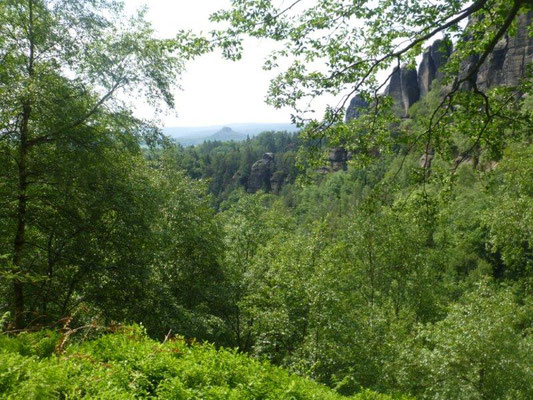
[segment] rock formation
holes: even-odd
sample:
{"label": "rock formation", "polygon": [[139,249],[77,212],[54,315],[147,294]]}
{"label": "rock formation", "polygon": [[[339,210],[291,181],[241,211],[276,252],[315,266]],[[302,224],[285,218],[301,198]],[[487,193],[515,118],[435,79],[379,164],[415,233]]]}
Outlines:
{"label": "rock formation", "polygon": [[282,171],[276,171],[272,176],[270,179],[270,183],[271,189],[274,194],[279,194],[280,191],[285,181],[286,176],[284,172]]}
{"label": "rock formation", "polygon": [[479,88],[485,89],[497,86],[516,86],[525,75],[527,65],[533,61],[533,38],[529,34],[529,28],[533,23],[533,11],[518,17],[518,23],[516,33],[514,36],[507,35],[499,41],[494,50],[479,70],[476,79]]}
{"label": "rock formation", "polygon": [[420,168],[429,169],[431,169],[431,167],[434,157],[434,150],[430,148],[427,152],[426,150],[424,153],[421,157],[419,161],[419,164]]}
{"label": "rock formation", "polygon": [[346,111],[346,115],[345,119],[347,124],[351,120],[359,118],[363,110],[367,109],[369,105],[360,95],[355,95],[352,99]]}
{"label": "rock formation", "polygon": [[[512,36],[508,34],[498,42],[494,50],[480,68],[475,77],[478,87],[483,90],[499,86],[517,86],[526,74],[528,64],[533,63],[533,38],[529,33],[529,29],[533,24],[533,11],[519,16],[516,33]],[[389,84],[385,90],[385,94],[393,98],[397,114],[403,118],[409,118],[408,110],[416,102],[428,94],[434,81],[443,77],[440,70],[447,62],[452,53],[452,49],[442,40],[437,40],[423,52],[418,71],[404,67],[394,69]],[[349,157],[348,153],[341,147],[331,149],[329,160],[333,170],[346,169],[346,162]],[[352,100],[346,112],[346,123],[359,117],[362,109],[367,108],[368,104],[357,95]],[[461,64],[459,76],[463,76],[479,61],[479,56],[471,56]],[[420,168],[430,168],[435,154],[431,148],[427,153],[422,155],[419,161]],[[472,89],[469,83],[464,83],[462,89]]]}
{"label": "rock formation", "polygon": [[[428,93],[434,80],[442,77],[440,71],[441,67],[446,64],[451,54],[451,48],[442,40],[436,40],[433,44],[426,49],[424,53],[420,64],[418,70],[412,69],[405,67],[396,67],[391,76],[389,85],[385,88],[385,94],[393,98],[398,115],[404,118],[408,118],[408,111],[411,106]],[[357,94],[351,101],[346,113],[346,122],[359,117],[362,109],[367,108],[368,104]]]}
{"label": "rock formation", "polygon": [[389,84],[385,90],[385,94],[392,97],[394,101],[395,107],[399,115],[404,118],[408,118],[408,111],[411,106],[420,99],[420,91],[418,85],[418,75],[416,70],[403,67],[396,67],[393,72]]}
{"label": "rock formation", "polygon": [[[350,158],[350,154],[346,150],[341,147],[335,147],[330,150],[329,159],[330,168],[323,168],[321,171],[325,173],[332,171],[347,170],[347,162]],[[345,121],[347,123],[351,121],[360,117],[364,110],[368,108],[369,104],[360,96],[356,95],[351,100],[346,112]]]}
{"label": "rock formation", "polygon": [[348,152],[344,148],[340,147],[335,147],[330,150],[329,160],[332,171],[347,170]]}
{"label": "rock formation", "polygon": [[423,54],[422,60],[418,69],[418,82],[420,98],[426,96],[431,89],[431,85],[435,79],[442,79],[442,74],[439,69],[444,66],[450,57],[452,49],[448,46],[446,42],[442,40],[436,40],[432,45],[427,48]]}
{"label": "rock formation", "polygon": [[[526,74],[527,65],[533,61],[533,38],[529,34],[529,28],[533,23],[533,10],[519,16],[516,33],[512,36],[508,34],[499,42],[494,50],[480,68],[475,77],[479,89],[486,89],[498,86],[516,86]],[[442,77],[439,71],[447,62],[452,53],[452,49],[442,40],[437,40],[423,52],[421,63],[417,71],[403,67],[396,67],[393,72],[389,84],[385,90],[385,94],[393,98],[398,114],[404,118],[408,118],[408,109],[417,101],[428,93],[434,80]],[[359,116],[360,109],[369,106],[358,96],[354,96],[346,113],[347,122]],[[463,62],[461,66],[460,76],[464,76],[479,60],[479,56],[473,56]],[[468,89],[469,84],[464,84],[463,88]]]}
{"label": "rock formation", "polygon": [[248,180],[247,191],[250,193],[254,193],[260,190],[271,191],[271,180],[273,172],[274,166],[274,153],[265,153],[260,161],[259,160],[252,165],[251,172]]}

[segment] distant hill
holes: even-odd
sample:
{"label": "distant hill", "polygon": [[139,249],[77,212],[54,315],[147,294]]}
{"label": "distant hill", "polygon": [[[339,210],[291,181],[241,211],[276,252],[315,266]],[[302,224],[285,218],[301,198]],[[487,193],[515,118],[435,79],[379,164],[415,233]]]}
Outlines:
{"label": "distant hill", "polygon": [[225,127],[220,130],[214,134],[208,137],[206,140],[229,141],[233,140],[236,141],[241,141],[246,139],[247,135],[242,134],[235,131],[231,128],[229,127]]}
{"label": "distant hill", "polygon": [[200,144],[208,140],[228,141],[233,140],[238,141],[245,140],[247,136],[252,137],[266,131],[282,131],[295,132],[298,130],[293,124],[275,123],[242,123],[238,124],[230,124],[226,126],[188,127],[170,127],[162,129],[164,134],[174,139],[181,144],[185,146]]}

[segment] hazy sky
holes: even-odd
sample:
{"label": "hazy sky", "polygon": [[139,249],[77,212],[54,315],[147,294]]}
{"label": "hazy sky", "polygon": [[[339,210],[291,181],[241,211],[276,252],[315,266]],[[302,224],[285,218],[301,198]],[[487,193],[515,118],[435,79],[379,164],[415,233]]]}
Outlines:
{"label": "hazy sky", "polygon": [[[209,54],[189,63],[182,79],[183,90],[176,93],[176,112],[163,117],[163,124],[168,127],[173,126],[197,126],[220,125],[242,122],[290,122],[290,110],[276,110],[264,102],[270,78],[274,75],[261,69],[265,57],[268,53],[269,43],[265,41],[248,41],[243,59],[237,62],[224,61],[219,53]],[[148,18],[161,36],[173,37],[179,29],[190,29],[207,32],[213,28],[207,18],[212,12],[229,6],[229,0],[125,0],[129,9],[134,10],[145,4],[149,9]],[[139,106],[139,113],[145,116],[150,116],[151,112],[146,106]]]}

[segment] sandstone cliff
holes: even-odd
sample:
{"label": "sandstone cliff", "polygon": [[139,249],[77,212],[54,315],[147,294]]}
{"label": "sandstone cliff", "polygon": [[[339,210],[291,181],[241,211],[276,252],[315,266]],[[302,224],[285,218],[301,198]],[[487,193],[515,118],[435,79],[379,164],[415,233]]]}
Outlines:
{"label": "sandstone cliff", "polygon": [[[478,87],[484,89],[500,86],[516,86],[526,74],[527,67],[533,60],[533,38],[529,33],[529,29],[533,24],[533,11],[518,17],[517,31],[514,35],[507,34],[497,45],[495,49],[478,71],[475,77]],[[385,94],[393,98],[398,115],[407,119],[409,108],[417,101],[428,93],[434,80],[442,78],[440,68],[445,65],[452,53],[452,49],[442,40],[437,40],[423,52],[422,59],[417,71],[406,67],[396,68],[393,72],[389,84],[385,90]],[[346,117],[347,122],[358,117],[362,107],[359,96],[355,96],[347,110]],[[461,64],[461,74],[465,73],[478,61],[478,57],[472,57]]]}
{"label": "sandstone cliff", "polygon": [[418,84],[420,97],[424,97],[431,90],[431,86],[434,80],[443,78],[440,70],[446,63],[451,55],[452,49],[444,40],[436,40],[432,45],[427,48],[422,57],[422,60],[418,69]]}
{"label": "sandstone cliff", "polygon": [[351,120],[359,118],[359,117],[364,110],[368,108],[369,104],[359,95],[355,95],[352,99],[347,109],[345,119],[347,123]]}
{"label": "sandstone cliff", "polygon": [[517,30],[515,35],[506,35],[497,45],[493,52],[481,67],[476,78],[478,86],[482,89],[485,89],[497,86],[516,86],[525,75],[527,65],[533,61],[533,39],[529,34],[529,29],[532,25],[533,21],[533,11],[519,16],[518,21]]}
{"label": "sandstone cliff", "polygon": [[385,95],[390,96],[394,99],[394,103],[397,114],[404,118],[408,117],[408,111],[411,106],[420,99],[420,92],[418,84],[418,78],[417,71],[413,69],[409,69],[405,67],[396,67],[393,72],[389,84],[385,90]]}

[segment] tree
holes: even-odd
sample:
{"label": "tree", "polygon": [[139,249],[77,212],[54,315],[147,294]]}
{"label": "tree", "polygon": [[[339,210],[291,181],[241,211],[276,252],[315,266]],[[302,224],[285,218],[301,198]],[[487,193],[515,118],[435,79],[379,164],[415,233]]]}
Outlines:
{"label": "tree", "polygon": [[157,199],[157,212],[151,216],[151,229],[145,233],[154,243],[144,248],[143,252],[149,260],[145,269],[150,276],[148,286],[133,299],[141,306],[132,308],[134,312],[131,320],[143,322],[149,329],[149,333],[162,337],[170,330],[187,336],[226,344],[228,335],[223,319],[225,307],[230,296],[224,290],[228,279],[222,267],[223,243],[222,229],[215,217],[212,205],[214,199],[207,194],[207,185],[203,182],[194,181],[186,177],[176,163],[175,149],[171,147],[164,150],[160,159],[154,162],[153,167],[157,170],[151,172],[153,185],[145,196]]}
{"label": "tree", "polygon": [[531,397],[532,379],[530,371],[532,338],[530,329],[531,319],[531,302],[528,298],[523,305],[517,302],[511,289],[507,288],[494,289],[488,281],[483,279],[474,290],[468,293],[455,304],[450,305],[447,317],[441,321],[419,328],[416,336],[413,341],[404,343],[403,354],[394,362],[397,378],[402,389],[422,399],[447,398],[476,399],[525,399]]}
{"label": "tree", "polygon": [[[91,211],[101,211],[100,221],[112,222],[105,214],[119,206],[101,203],[103,197],[95,196],[89,210],[92,192],[100,182],[104,198],[114,197],[120,175],[112,164],[123,155],[137,151],[141,139],[149,141],[156,137],[157,132],[133,118],[118,98],[121,93],[142,94],[152,104],[173,105],[172,89],[183,66],[183,60],[202,51],[204,42],[199,41],[191,46],[185,45],[187,34],[172,40],[156,39],[142,12],[130,18],[125,17],[122,2],[111,0],[5,0],[0,2],[0,147],[2,162],[1,182],[2,198],[2,253],[7,255],[7,272],[12,282],[12,305],[17,329],[23,328],[27,320],[25,291],[29,282],[35,283],[42,278],[38,265],[57,238],[58,231],[50,228],[61,220],[52,221],[52,209],[66,218],[65,224],[70,224],[70,212],[76,213],[91,226]],[[59,246],[64,248],[86,229],[82,224],[69,232],[64,225],[59,229],[70,239]],[[79,200],[83,207],[73,210],[75,201]],[[105,182],[114,184],[105,188]]]}
{"label": "tree", "polygon": [[277,228],[283,232],[283,225],[288,224],[281,215],[275,215],[279,226],[274,226],[273,213],[269,212],[265,204],[269,199],[268,195],[263,194],[247,195],[242,193],[235,203],[227,210],[220,214],[220,218],[223,222],[225,234],[225,247],[223,263],[226,280],[225,292],[228,300],[228,305],[224,313],[225,320],[231,332],[232,344],[244,352],[251,351],[255,340],[253,327],[257,319],[256,312],[246,304],[245,300],[252,292],[258,278],[254,273],[253,266],[258,253],[259,249],[271,242],[272,238],[276,234]]}
{"label": "tree", "polygon": [[500,254],[504,267],[501,275],[507,278],[520,279],[527,293],[532,294],[533,262],[533,233],[532,229],[533,223],[533,152],[531,146],[522,146],[511,147],[507,152],[507,157],[501,164],[499,171],[503,177],[503,190],[499,190],[494,197],[494,204],[492,208],[484,213],[484,224],[489,230],[488,246],[492,252]]}

